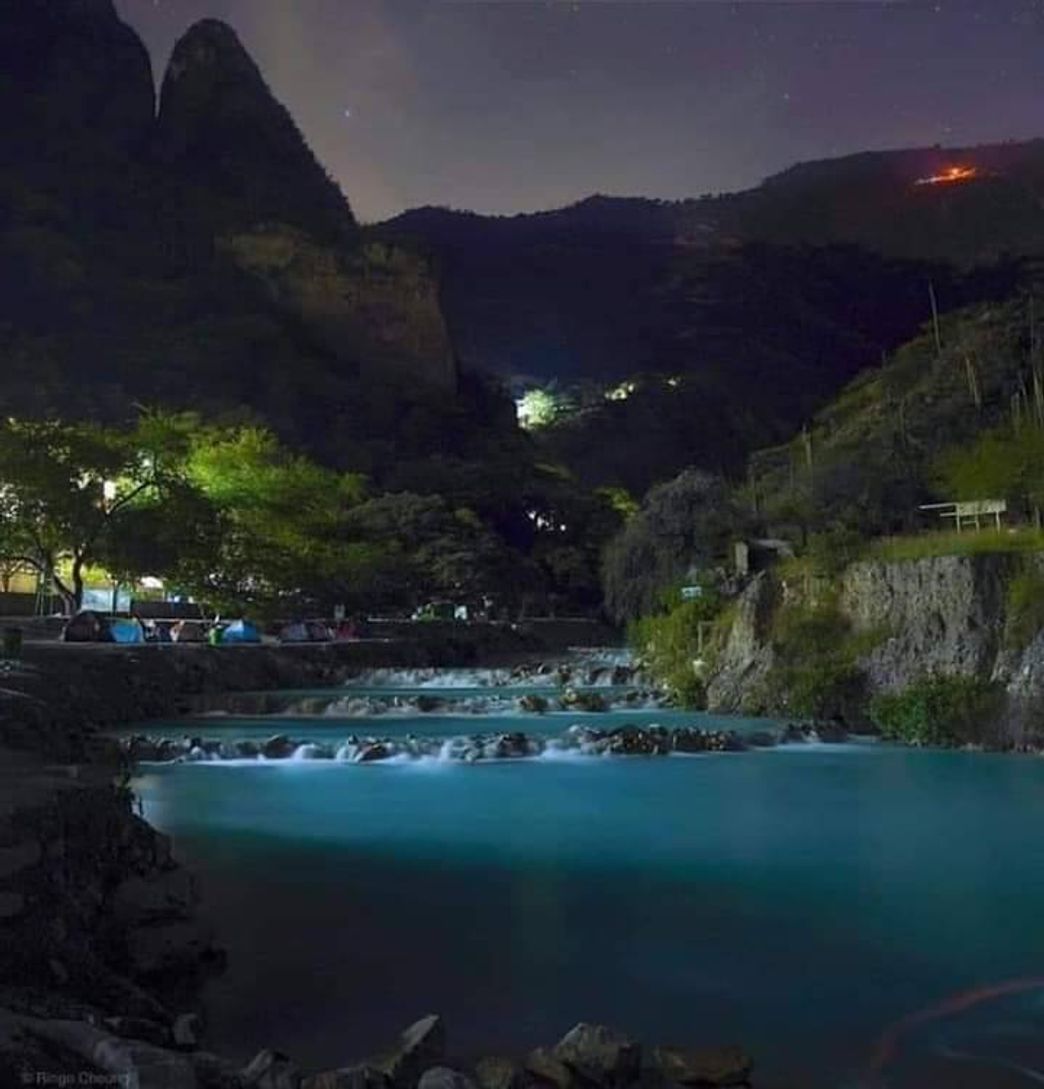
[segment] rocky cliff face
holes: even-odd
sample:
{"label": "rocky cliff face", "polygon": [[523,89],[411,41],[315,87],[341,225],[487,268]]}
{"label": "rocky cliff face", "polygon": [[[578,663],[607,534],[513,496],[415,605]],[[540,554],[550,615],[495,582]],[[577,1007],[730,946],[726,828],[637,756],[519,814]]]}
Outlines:
{"label": "rocky cliff face", "polygon": [[[1009,591],[1012,579],[1021,573],[1044,570],[1044,554],[1027,557],[992,555],[938,557],[906,562],[859,562],[848,567],[833,586],[840,620],[866,647],[855,661],[870,694],[899,691],[929,674],[960,675],[1000,684],[1007,694],[1013,741],[1036,727],[1037,709],[1044,698],[1044,630],[1032,630],[1012,639],[1013,611]],[[740,595],[707,687],[709,706],[718,711],[777,711],[765,683],[777,658],[772,639],[772,616],[782,602],[797,603],[809,592],[768,571],[757,576]]]}
{"label": "rocky cliff face", "polygon": [[992,680],[1004,674],[1000,661],[1005,622],[1007,585],[1015,570],[1014,556],[940,557],[905,563],[858,563],[845,570],[840,583],[840,610],[857,632],[880,632],[885,636],[861,662],[874,691],[898,690],[927,673],[964,674]]}
{"label": "rocky cliff face", "polygon": [[359,246],[348,253],[317,244],[302,232],[280,226],[260,226],[251,232],[222,237],[218,249],[262,286],[281,310],[300,321],[317,343],[365,380],[395,384],[411,382],[446,391],[455,389],[457,374],[434,282],[422,260],[408,251],[378,243]]}

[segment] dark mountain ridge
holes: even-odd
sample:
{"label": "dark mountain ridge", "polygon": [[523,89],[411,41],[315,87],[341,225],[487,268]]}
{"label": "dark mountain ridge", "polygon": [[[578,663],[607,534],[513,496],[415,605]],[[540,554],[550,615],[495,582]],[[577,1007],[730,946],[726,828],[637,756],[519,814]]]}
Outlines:
{"label": "dark mountain ridge", "polygon": [[346,199],[315,158],[286,109],[277,102],[231,28],[211,19],[191,27],[174,48],[157,104],[148,52],[107,0],[0,0],[0,250],[0,356],[5,362],[4,412],[119,417],[143,400],[215,413],[248,410],[275,425],[286,438],[331,461],[371,471],[393,449],[419,455],[431,452],[430,435],[416,451],[401,437],[403,420],[426,410],[436,418],[468,416],[432,277],[419,255],[369,237],[358,226]]}
{"label": "dark mountain ridge", "polygon": [[[462,367],[494,370],[510,379],[535,383],[609,383],[644,374],[685,380],[639,382],[635,395],[594,408],[543,436],[550,450],[593,483],[623,483],[638,490],[689,462],[732,472],[742,464],[741,451],[780,440],[795,429],[850,378],[914,335],[931,314],[930,286],[941,311],[1008,294],[1019,277],[1019,258],[1044,251],[1044,140],[973,148],[876,152],[796,165],[747,192],[675,202],[596,196],[559,210],[506,217],[487,217],[428,207],[407,212],[377,228],[383,236],[423,247],[438,268],[444,312]],[[615,436],[606,450],[603,435]]]}

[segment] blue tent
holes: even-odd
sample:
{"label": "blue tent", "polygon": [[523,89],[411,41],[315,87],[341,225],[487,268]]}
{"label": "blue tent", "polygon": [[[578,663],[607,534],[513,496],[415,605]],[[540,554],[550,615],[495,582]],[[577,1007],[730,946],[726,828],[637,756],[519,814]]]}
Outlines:
{"label": "blue tent", "polygon": [[139,644],[145,642],[144,630],[140,622],[133,618],[117,618],[109,619],[109,628],[113,642],[121,644]]}
{"label": "blue tent", "polygon": [[236,644],[255,644],[261,642],[260,632],[252,622],[247,620],[237,620],[230,623],[222,632],[220,641],[221,645]]}

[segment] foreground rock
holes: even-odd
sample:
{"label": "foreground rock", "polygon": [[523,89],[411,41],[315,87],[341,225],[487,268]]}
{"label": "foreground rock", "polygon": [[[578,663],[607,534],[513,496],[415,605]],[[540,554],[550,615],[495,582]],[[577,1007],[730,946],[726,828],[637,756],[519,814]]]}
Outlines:
{"label": "foreground rock", "polygon": [[441,1062],[445,1055],[446,1041],[444,1024],[438,1015],[428,1015],[409,1026],[402,1034],[397,1045],[390,1053],[375,1061],[372,1065],[384,1073],[397,1089],[415,1089],[423,1073]]}
{"label": "foreground rock", "polygon": [[705,1087],[724,1087],[745,1086],[749,1085],[753,1062],[738,1046],[695,1050],[685,1050],[674,1048],[655,1048],[654,1055],[656,1067],[666,1080],[683,1085]]}
{"label": "foreground rock", "polygon": [[613,1087],[627,1085],[638,1079],[641,1066],[641,1048],[637,1043],[602,1026],[579,1023],[561,1039],[554,1049],[555,1056],[583,1077],[596,1084]]}
{"label": "foreground rock", "polygon": [[498,1057],[483,1057],[472,1066],[447,1059],[445,1027],[438,1015],[428,1015],[409,1026],[390,1050],[378,1058],[323,1073],[303,1074],[291,1057],[267,1047],[241,1068],[196,1046],[194,1025],[192,1041],[179,1048],[171,1033],[163,1045],[142,1037],[155,1035],[158,1027],[148,1021],[128,1019],[99,1026],[82,1019],[32,1016],[0,1008],[0,1085],[59,1084],[66,1078],[65,1084],[102,1084],[117,1078],[140,1089],[550,1089],[668,1089],[672,1085],[703,1089],[733,1089],[750,1086],[752,1060],[736,1047],[695,1050],[661,1047],[652,1048],[650,1065],[643,1065],[641,1044],[605,1026],[580,1022],[551,1047],[534,1049],[521,1061]]}

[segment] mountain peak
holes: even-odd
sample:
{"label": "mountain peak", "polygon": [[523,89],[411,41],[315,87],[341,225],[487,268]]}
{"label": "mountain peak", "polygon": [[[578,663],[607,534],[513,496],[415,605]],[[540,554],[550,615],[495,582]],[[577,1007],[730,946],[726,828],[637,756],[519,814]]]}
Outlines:
{"label": "mountain peak", "polygon": [[226,80],[234,75],[240,78],[253,79],[263,85],[263,77],[232,27],[218,19],[208,18],[194,23],[176,43],[167,70],[164,84],[179,80],[186,74],[201,69],[213,69]]}
{"label": "mountain peak", "polygon": [[180,178],[189,182],[188,188],[207,197],[183,213],[210,237],[231,234],[275,221],[300,229],[318,238],[342,238],[353,231],[356,224],[344,195],[319,164],[286,108],[274,97],[259,69],[233,29],[219,20],[207,19],[193,25],[176,44],[162,84],[157,134],[157,158],[174,183]]}

